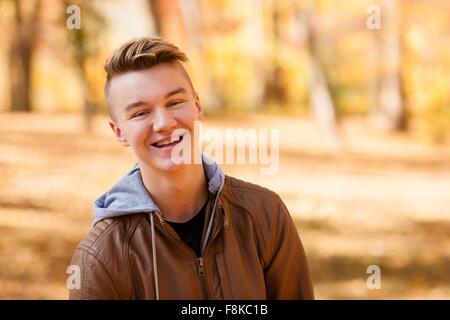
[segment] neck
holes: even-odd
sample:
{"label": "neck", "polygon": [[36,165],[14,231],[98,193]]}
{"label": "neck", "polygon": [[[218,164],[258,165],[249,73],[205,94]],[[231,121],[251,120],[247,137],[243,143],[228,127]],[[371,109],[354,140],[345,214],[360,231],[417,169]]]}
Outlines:
{"label": "neck", "polygon": [[186,165],[181,169],[172,172],[156,171],[141,162],[141,172],[143,183],[153,199],[160,209],[165,220],[172,222],[185,222],[192,218],[202,207],[207,200],[208,196],[207,184],[202,164],[194,164]]}

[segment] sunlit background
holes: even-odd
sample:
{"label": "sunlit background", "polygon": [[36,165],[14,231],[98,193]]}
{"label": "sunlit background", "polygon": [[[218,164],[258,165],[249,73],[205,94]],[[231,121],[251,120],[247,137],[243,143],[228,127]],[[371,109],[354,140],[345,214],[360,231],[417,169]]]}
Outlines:
{"label": "sunlit background", "polygon": [[[174,43],[187,53],[190,60],[187,66],[207,114],[205,128],[274,128],[280,130],[280,166],[277,175],[262,176],[258,165],[223,165],[225,173],[268,187],[280,194],[293,216],[308,256],[317,299],[450,299],[450,108],[450,2],[445,0],[342,0],[242,0],[114,0],[110,1],[0,0],[0,299],[63,299],[67,298],[66,271],[76,245],[89,230],[92,219],[91,206],[94,200],[129,170],[136,161],[131,150],[120,146],[110,132],[103,92],[105,60],[112,50],[131,38],[158,35]],[[377,264],[381,271],[381,289],[367,287],[367,267]]]}

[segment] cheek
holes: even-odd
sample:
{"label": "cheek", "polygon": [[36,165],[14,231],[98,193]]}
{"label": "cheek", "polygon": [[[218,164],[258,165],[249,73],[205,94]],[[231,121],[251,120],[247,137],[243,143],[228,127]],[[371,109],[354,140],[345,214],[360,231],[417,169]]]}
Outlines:
{"label": "cheek", "polygon": [[178,113],[177,114],[177,118],[182,122],[185,124],[190,124],[188,125],[192,126],[194,121],[199,119],[198,109],[196,108],[195,104],[190,104],[184,108],[180,109]]}
{"label": "cheek", "polygon": [[150,136],[151,125],[145,121],[139,121],[141,122],[131,124],[127,128],[127,139],[130,144],[137,144],[145,142]]}

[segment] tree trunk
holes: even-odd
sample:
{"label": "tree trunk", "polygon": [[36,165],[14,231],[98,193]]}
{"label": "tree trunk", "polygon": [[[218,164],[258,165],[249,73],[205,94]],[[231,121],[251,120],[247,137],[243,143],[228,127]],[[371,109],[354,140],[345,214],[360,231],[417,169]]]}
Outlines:
{"label": "tree trunk", "polygon": [[397,130],[402,131],[407,129],[407,117],[402,85],[402,62],[401,64],[402,49],[401,34],[400,36],[401,13],[399,0],[385,0],[383,3],[382,30],[372,32],[380,32],[379,36],[374,39],[380,42],[375,46],[379,51],[380,61],[374,65],[379,68],[376,73],[377,80],[374,80],[377,84],[378,93],[373,95],[375,107],[372,114],[377,126],[387,130]]}
{"label": "tree trunk", "polygon": [[176,40],[175,43],[180,43],[183,37],[180,33],[180,25],[179,8],[177,0],[148,0],[155,31],[157,35],[167,39]]}
{"label": "tree trunk", "polygon": [[278,2],[275,0],[271,1],[272,17],[272,35],[273,33],[272,42],[273,48],[272,50],[271,69],[266,81],[265,88],[265,102],[275,101],[282,104],[282,103],[286,102],[286,88],[285,77],[279,61],[281,37],[282,37],[279,26],[280,20],[280,11]]}
{"label": "tree trunk", "polygon": [[10,111],[32,111],[31,94],[31,75],[34,51],[35,49],[40,8],[41,4],[40,0],[35,1],[29,18],[23,13],[22,0],[14,0],[14,23],[17,37],[13,37],[9,52],[9,58],[10,96],[11,100],[10,105]]}
{"label": "tree trunk", "polygon": [[154,30],[157,35],[161,35],[162,28],[161,25],[162,22],[161,21],[159,5],[159,0],[148,0],[148,4],[150,9],[150,13],[153,21]]}
{"label": "tree trunk", "polygon": [[326,76],[319,58],[317,40],[317,32],[314,23],[317,20],[313,17],[314,11],[311,6],[304,15],[303,13],[304,28],[306,36],[307,46],[309,52],[310,68],[310,84],[309,89],[310,101],[313,112],[317,121],[326,133],[327,142],[332,149],[337,150],[342,149],[342,143],[337,124],[337,118],[335,108]]}
{"label": "tree trunk", "polygon": [[188,1],[182,0],[178,0],[178,5],[180,9],[184,26],[187,32],[189,43],[193,45],[195,49],[197,57],[203,63],[199,64],[200,71],[204,85],[203,91],[208,94],[204,98],[205,103],[208,107],[210,111],[215,112],[219,110],[221,106],[219,103],[218,93],[216,88],[213,84],[213,80],[208,68],[208,62],[205,54],[204,41],[205,36],[203,20],[200,6],[198,0],[192,0]]}

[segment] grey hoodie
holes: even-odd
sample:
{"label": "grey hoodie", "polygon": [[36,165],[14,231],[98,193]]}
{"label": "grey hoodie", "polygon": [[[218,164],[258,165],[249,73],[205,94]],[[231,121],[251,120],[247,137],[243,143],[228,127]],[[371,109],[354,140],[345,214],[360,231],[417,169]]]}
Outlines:
{"label": "grey hoodie", "polygon": [[[93,225],[104,219],[116,217],[131,214],[147,212],[150,217],[152,237],[152,242],[153,260],[156,297],[159,299],[159,292],[157,270],[157,262],[154,223],[153,216],[158,213],[161,218],[161,211],[152,199],[145,187],[142,180],[140,165],[136,164],[130,172],[120,180],[108,191],[101,196],[95,201],[93,206],[94,218]],[[212,215],[209,220],[207,232],[201,250],[203,252],[209,237],[214,217],[217,200],[223,187],[225,177],[219,166],[210,158],[202,154],[202,163],[208,185],[209,192],[215,195],[215,197],[212,208]]]}

